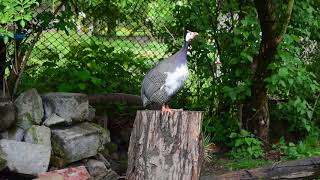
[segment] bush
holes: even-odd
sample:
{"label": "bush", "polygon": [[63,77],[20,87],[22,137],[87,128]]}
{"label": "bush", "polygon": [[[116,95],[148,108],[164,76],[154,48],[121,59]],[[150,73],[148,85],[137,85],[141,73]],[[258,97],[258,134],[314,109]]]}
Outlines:
{"label": "bush", "polygon": [[259,140],[255,138],[252,134],[245,130],[241,129],[240,132],[241,133],[231,133],[229,137],[234,141],[231,144],[232,149],[229,154],[232,158],[238,159],[245,158],[259,158],[263,156],[264,155],[262,145],[263,143]]}
{"label": "bush", "polygon": [[111,93],[118,92],[134,94],[139,94],[142,77],[147,68],[147,61],[136,57],[131,51],[119,52],[115,51],[113,47],[109,47],[102,43],[94,41],[92,41],[88,44],[82,44],[75,46],[71,46],[69,51],[61,61],[59,58],[59,54],[49,52],[43,56],[43,60],[33,68],[27,70],[23,77],[21,88],[23,90],[31,87],[35,87],[41,92],[55,91],[74,92],[80,92],[89,94],[102,93],[100,92]]}

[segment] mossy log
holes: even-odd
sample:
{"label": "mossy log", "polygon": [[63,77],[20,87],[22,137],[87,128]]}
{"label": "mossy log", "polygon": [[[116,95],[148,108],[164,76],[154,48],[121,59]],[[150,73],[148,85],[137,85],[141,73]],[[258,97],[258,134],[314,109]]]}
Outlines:
{"label": "mossy log", "polygon": [[200,168],[203,155],[201,133],[201,129],[203,114],[202,112],[190,111],[178,111],[174,110],[172,114],[168,113],[163,113],[159,111],[147,110],[139,111],[138,110],[131,135],[128,153],[128,159],[127,180],[152,180],[156,179],[173,180],[198,180],[200,176]]}
{"label": "mossy log", "polygon": [[212,175],[213,176],[205,176],[201,177],[201,180],[227,180],[231,179],[236,180],[267,179],[313,179],[320,176],[320,157],[313,157],[311,158],[303,159],[271,164],[273,165],[247,170],[242,170],[231,172],[224,174],[216,176]]}

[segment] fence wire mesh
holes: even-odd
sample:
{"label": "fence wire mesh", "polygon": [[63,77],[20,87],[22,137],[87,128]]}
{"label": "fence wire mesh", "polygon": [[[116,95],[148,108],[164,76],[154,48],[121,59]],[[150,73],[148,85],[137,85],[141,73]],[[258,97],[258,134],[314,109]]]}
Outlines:
{"label": "fence wire mesh", "polygon": [[[88,44],[92,41],[104,43],[106,45],[115,48],[116,51],[131,51],[136,55],[145,58],[162,58],[165,54],[167,50],[167,45],[162,41],[169,35],[165,26],[172,18],[173,2],[161,0],[159,1],[145,1],[139,0],[125,3],[121,5],[113,3],[106,3],[105,7],[98,7],[92,10],[82,11],[78,11],[71,20],[75,25],[75,27],[67,30],[59,30],[55,28],[49,29],[43,32],[32,53],[31,59],[36,60],[41,60],[41,58],[47,57],[48,53],[58,55],[60,59],[63,59],[70,50],[70,46],[84,46]],[[42,8],[41,11],[52,11],[52,8]]]}

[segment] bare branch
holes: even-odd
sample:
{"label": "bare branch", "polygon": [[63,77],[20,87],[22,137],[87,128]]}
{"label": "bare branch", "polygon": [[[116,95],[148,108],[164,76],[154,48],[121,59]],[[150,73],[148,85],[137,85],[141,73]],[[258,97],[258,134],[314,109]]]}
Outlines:
{"label": "bare branch", "polygon": [[286,15],[285,15],[283,23],[280,31],[278,36],[276,38],[276,42],[277,44],[281,42],[285,33],[286,33],[287,28],[290,20],[293,7],[294,1],[295,0],[289,0],[287,7]]}
{"label": "bare branch", "polygon": [[169,35],[173,38],[174,42],[173,42],[175,45],[176,41],[173,35],[167,28],[164,24],[163,25],[166,30],[168,34],[171,34]]}
{"label": "bare branch", "polygon": [[42,34],[42,31],[39,31],[36,36],[35,35],[34,42],[33,40],[31,47],[30,45],[26,55],[23,59],[20,66],[20,70],[17,78],[15,82],[14,88],[13,90],[13,94],[17,94],[16,93],[20,79],[22,75],[22,74],[24,71],[27,61],[29,58],[36,43],[39,39],[41,34]]}
{"label": "bare branch", "polygon": [[[35,45],[38,41],[40,39],[40,35],[41,35],[43,31],[41,28],[37,33],[31,44],[28,49],[26,54],[24,58],[23,58],[19,68],[19,72],[15,81],[14,84],[12,95],[16,94],[20,80],[21,77],[23,73],[28,60],[30,57],[33,49]],[[57,14],[61,9],[64,6],[65,2],[63,1],[55,10],[53,15],[56,16]]]}

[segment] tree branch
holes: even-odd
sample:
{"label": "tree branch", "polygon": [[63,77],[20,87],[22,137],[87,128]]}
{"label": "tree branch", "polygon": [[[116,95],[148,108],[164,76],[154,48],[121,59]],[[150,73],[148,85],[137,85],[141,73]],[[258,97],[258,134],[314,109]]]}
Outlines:
{"label": "tree branch", "polygon": [[24,71],[27,61],[31,55],[31,53],[36,43],[39,39],[42,32],[43,31],[39,31],[35,37],[33,43],[32,41],[32,45],[29,48],[26,55],[23,59],[20,66],[20,71],[19,71],[17,79],[16,79],[13,91],[13,95],[16,94],[16,93],[20,79],[22,75],[22,74]]}
{"label": "tree branch", "polygon": [[283,23],[280,31],[278,36],[276,38],[276,43],[278,44],[282,41],[283,37],[286,32],[291,16],[294,2],[294,0],[289,0],[287,7],[287,9],[284,19],[284,23]]}
{"label": "tree branch", "polygon": [[[23,73],[28,60],[30,57],[33,49],[35,45],[38,41],[40,39],[40,35],[41,35],[43,31],[41,28],[37,33],[30,47],[29,47],[25,56],[20,64],[19,71],[16,78],[14,82],[13,91],[11,92],[13,96],[14,95],[15,95],[17,91],[20,79]],[[65,3],[65,1],[62,1],[60,5],[56,8],[53,14],[55,17],[64,5]]]}

